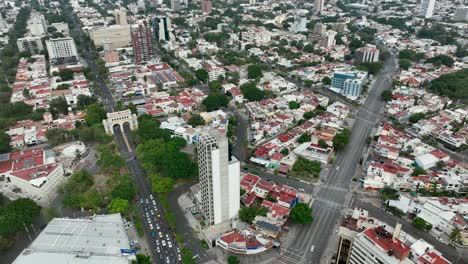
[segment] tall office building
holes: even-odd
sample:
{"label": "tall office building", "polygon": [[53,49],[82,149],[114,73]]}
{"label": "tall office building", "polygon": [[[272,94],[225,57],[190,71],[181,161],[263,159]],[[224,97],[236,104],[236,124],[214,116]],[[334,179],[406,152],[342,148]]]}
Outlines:
{"label": "tall office building", "polygon": [[55,65],[66,64],[73,64],[78,62],[78,54],[76,46],[73,38],[69,37],[61,38],[51,39],[46,41],[46,45],[49,57],[50,62]]}
{"label": "tall office building", "polygon": [[355,64],[368,63],[378,62],[379,58],[379,51],[377,47],[375,45],[367,44],[366,46],[356,49],[355,54]]}
{"label": "tall office building", "polygon": [[206,222],[209,225],[214,225],[230,219],[237,215],[240,205],[240,195],[239,191],[240,185],[240,162],[234,157],[229,157],[228,144],[227,137],[215,129],[210,131],[204,131],[199,138],[197,146],[197,150],[199,170],[199,178],[201,193],[201,210]]}
{"label": "tall office building", "polygon": [[172,41],[174,38],[172,31],[172,27],[170,18],[166,16],[157,16],[159,17],[155,17],[153,22],[155,35],[156,39],[160,41]]}
{"label": "tall office building", "polygon": [[205,14],[210,14],[212,10],[212,2],[210,1],[202,1],[201,5],[202,11]]}
{"label": "tall office building", "polygon": [[148,24],[146,20],[142,20],[132,27],[131,32],[131,39],[133,48],[134,56],[134,60],[135,64],[139,64],[150,60],[154,54],[152,39],[151,33],[151,29]]}
{"label": "tall office building", "polygon": [[8,25],[3,19],[1,11],[0,14],[0,30],[4,30],[8,29]]}
{"label": "tall office building", "polygon": [[181,9],[181,4],[180,0],[172,0],[170,1],[171,5],[171,9],[175,11],[177,11]]}
{"label": "tall office building", "polygon": [[326,0],[314,0],[314,12],[318,14],[322,12],[324,7],[324,1]]}
{"label": "tall office building", "polygon": [[251,6],[255,6],[256,4],[256,0],[249,0],[249,5]]}
{"label": "tall office building", "polygon": [[126,10],[123,8],[119,9],[115,9],[114,12],[114,17],[117,25],[126,25],[128,24],[127,19]]}
{"label": "tall office building", "polygon": [[433,15],[434,8],[435,4],[435,0],[422,0],[421,4],[420,15],[421,16],[422,16],[425,18],[431,18]]}
{"label": "tall office building", "polygon": [[464,7],[460,7],[457,9],[456,10],[453,16],[453,20],[455,21],[468,22],[468,7],[466,6],[462,6]]}
{"label": "tall office building", "polygon": [[39,54],[42,50],[43,52],[43,46],[42,42],[41,37],[36,37],[28,36],[26,37],[17,39],[17,45],[20,52],[26,51],[30,53],[31,54]]}

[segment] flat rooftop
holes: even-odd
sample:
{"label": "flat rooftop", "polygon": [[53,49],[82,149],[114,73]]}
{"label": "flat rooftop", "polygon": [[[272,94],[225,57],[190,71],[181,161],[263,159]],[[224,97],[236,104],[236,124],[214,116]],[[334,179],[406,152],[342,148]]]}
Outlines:
{"label": "flat rooftop", "polygon": [[132,256],[123,255],[120,249],[130,249],[129,241],[120,214],[106,215],[96,216],[89,220],[83,219],[75,219],[57,218],[53,219],[32,243],[32,244],[21,253],[13,263],[16,264],[27,264],[46,263],[50,264],[69,263],[131,263]]}

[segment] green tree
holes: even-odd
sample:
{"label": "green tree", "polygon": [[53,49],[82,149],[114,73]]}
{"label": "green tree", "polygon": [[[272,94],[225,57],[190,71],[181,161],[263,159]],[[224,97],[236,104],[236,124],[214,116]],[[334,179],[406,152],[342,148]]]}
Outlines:
{"label": "green tree", "polygon": [[254,65],[249,65],[247,71],[248,69],[248,78],[251,79],[255,79],[263,76],[262,69],[259,65],[253,64]]}
{"label": "green tree", "polygon": [[325,85],[331,85],[332,81],[328,76],[326,76],[322,78],[322,83]]}
{"label": "green tree", "polygon": [[295,101],[292,101],[288,102],[289,109],[298,109],[300,106],[301,105],[297,102]]}
{"label": "green tree", "polygon": [[201,126],[205,125],[205,121],[203,117],[199,114],[192,114],[188,121],[187,120],[187,124],[191,125],[193,127]]}
{"label": "green tree", "polygon": [[50,102],[49,107],[50,105],[50,111],[53,116],[56,117],[60,114],[62,114],[67,115],[69,106],[65,98],[66,97],[61,96],[60,97],[52,99]]}
{"label": "green tree", "polygon": [[173,189],[174,181],[172,178],[166,177],[162,177],[155,175],[151,177],[151,181],[152,191],[155,193],[168,193],[172,191]]}
{"label": "green tree", "polygon": [[461,230],[458,228],[454,228],[451,232],[449,236],[451,241],[456,241],[460,240],[461,236]]}
{"label": "green tree", "polygon": [[181,251],[182,253],[182,263],[185,264],[196,264],[196,262],[193,257],[193,253],[188,249],[184,247]]}
{"label": "green tree", "polygon": [[264,92],[262,90],[258,89],[255,82],[249,82],[247,83],[242,85],[241,88],[243,95],[247,100],[251,102],[254,101],[258,101],[263,100],[263,99],[265,96]]}
{"label": "green tree", "polygon": [[428,231],[432,229],[432,225],[428,223],[423,219],[419,217],[417,217],[413,219],[412,225],[418,229],[423,230],[424,230]]}
{"label": "green tree", "polygon": [[399,62],[399,67],[405,70],[407,70],[412,66],[412,62],[410,60],[404,59],[400,59]]}
{"label": "green tree", "polygon": [[420,120],[425,118],[425,114],[423,113],[414,113],[416,114],[412,114],[409,119],[410,122],[412,123],[416,123]]}
{"label": "green tree", "polygon": [[11,137],[6,133],[2,131],[0,133],[0,154],[5,153],[7,153],[11,151],[11,144],[10,146]]}
{"label": "green tree", "polygon": [[399,199],[399,194],[398,190],[392,188],[385,186],[387,187],[382,188],[380,191],[379,195],[381,199],[385,201],[388,200],[395,200]]}
{"label": "green tree", "polygon": [[310,142],[311,140],[311,135],[306,132],[302,134],[297,140],[297,142],[301,143]]}
{"label": "green tree", "polygon": [[240,263],[240,259],[239,261],[238,257],[230,255],[231,256],[228,256],[227,260],[228,264],[238,264]]}
{"label": "green tree", "polygon": [[132,176],[128,173],[126,173],[122,175],[114,175],[109,181],[109,185],[111,188],[111,197],[114,199],[118,199],[116,198],[128,200],[129,202],[132,201],[136,194],[136,189]]}
{"label": "green tree", "polygon": [[102,120],[106,119],[106,112],[104,108],[95,104],[91,104],[86,107],[86,115],[85,120],[88,126],[92,126],[96,124],[101,124]]}
{"label": "green tree", "polygon": [[387,89],[388,90],[384,90],[381,94],[382,99],[386,101],[388,101],[392,100],[392,95],[393,97],[392,91]]}
{"label": "green tree", "polygon": [[123,215],[125,215],[128,211],[130,207],[129,201],[124,199],[120,199],[118,198],[116,199],[112,199],[112,200],[109,205],[108,208],[109,213],[119,213]]}
{"label": "green tree", "polygon": [[318,141],[318,145],[323,148],[328,148],[328,144],[327,143],[324,139],[319,139]]}
{"label": "green tree", "polygon": [[343,129],[341,132],[337,133],[333,139],[333,146],[336,151],[340,151],[344,149],[345,146],[349,143],[350,133],[349,129]]}
{"label": "green tree", "polygon": [[426,175],[427,173],[424,169],[420,167],[416,167],[413,172],[412,175],[413,176]]}
{"label": "green tree", "polygon": [[306,159],[302,157],[298,157],[298,158],[293,165],[292,170],[293,172],[303,174],[311,175],[316,178],[318,178],[320,174],[321,169],[321,165],[319,162],[315,161],[311,161]]}
{"label": "green tree", "polygon": [[47,130],[45,135],[48,141],[48,143],[52,145],[52,146],[56,146],[62,144],[66,142],[68,137],[67,132],[66,130],[59,128],[52,128]]}
{"label": "green tree", "polygon": [[81,94],[77,96],[77,109],[83,110],[81,109],[86,109],[86,107],[92,104],[98,103],[96,98],[92,96],[89,96]]}
{"label": "green tree", "polygon": [[197,71],[196,69],[195,75],[197,78],[198,79],[203,82],[207,82],[209,75],[208,77],[208,72],[206,70],[202,69],[198,69]]}
{"label": "green tree", "polygon": [[136,259],[136,264],[150,264],[152,263],[151,260],[150,256],[147,256],[143,254],[138,254],[136,255],[137,261]]}
{"label": "green tree", "polygon": [[111,151],[106,149],[106,150],[101,151],[99,159],[97,162],[101,167],[103,169],[108,171],[117,170],[121,168],[125,165],[125,161],[123,157],[118,154],[111,153],[113,152]]}
{"label": "green tree", "polygon": [[300,224],[308,224],[312,222],[313,222],[312,212],[312,208],[311,208],[305,203],[298,202],[293,208],[292,208],[290,213],[290,217],[292,221]]}
{"label": "green tree", "polygon": [[226,107],[228,105],[229,101],[228,97],[226,95],[222,94],[214,93],[210,93],[202,102],[202,104],[206,107],[207,111],[214,111],[218,110],[222,107]]}
{"label": "green tree", "polygon": [[264,216],[266,216],[268,209],[264,207],[254,206],[249,206],[251,207],[243,206],[239,211],[239,219],[243,221],[244,222],[249,223],[251,224],[254,220],[257,215]]}
{"label": "green tree", "polygon": [[32,200],[28,198],[20,198],[13,201],[1,209],[0,214],[0,236],[7,237],[15,234],[24,229],[24,225],[30,225],[35,217],[39,215],[42,208]]}

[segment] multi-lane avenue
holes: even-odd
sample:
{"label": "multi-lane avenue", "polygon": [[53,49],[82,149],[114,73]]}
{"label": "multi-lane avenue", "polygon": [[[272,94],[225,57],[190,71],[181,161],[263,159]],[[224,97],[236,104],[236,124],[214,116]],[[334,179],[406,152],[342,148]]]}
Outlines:
{"label": "multi-lane avenue", "polygon": [[382,91],[390,87],[391,83],[390,81],[396,70],[396,64],[393,56],[386,60],[384,68],[377,77],[366,101],[359,109],[357,113],[354,117],[356,120],[352,128],[350,139],[350,143],[343,152],[337,154],[336,162],[329,167],[327,172],[322,179],[323,184],[313,187],[313,193],[315,200],[313,204],[314,220],[312,224],[304,226],[296,226],[290,230],[291,234],[289,235],[295,238],[287,243],[282,250],[282,255],[279,260],[285,263],[327,263],[330,259],[328,244],[329,240],[335,235],[335,230],[344,210],[350,204],[352,197],[352,193],[350,189],[350,185],[357,169],[359,165],[360,159],[366,147],[366,141],[372,130],[379,120],[378,116],[383,109],[384,103],[381,98]]}

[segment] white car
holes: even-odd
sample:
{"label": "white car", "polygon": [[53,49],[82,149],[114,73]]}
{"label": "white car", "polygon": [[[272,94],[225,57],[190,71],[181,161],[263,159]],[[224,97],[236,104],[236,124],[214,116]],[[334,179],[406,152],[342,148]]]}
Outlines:
{"label": "white car", "polygon": [[152,224],[149,224],[150,229],[153,230],[153,228],[154,228]]}
{"label": "white car", "polygon": [[315,248],[315,247],[313,244],[310,249],[310,252],[314,252]]}
{"label": "white car", "polygon": [[336,168],[336,170],[337,172],[340,168],[338,165]]}
{"label": "white car", "polygon": [[137,245],[139,242],[135,240],[136,241],[131,241],[130,244],[132,246]]}
{"label": "white car", "polygon": [[163,238],[163,236],[161,232],[158,233],[158,234],[160,238]]}
{"label": "white car", "polygon": [[156,249],[159,254],[161,251],[159,246],[158,245]]}
{"label": "white car", "polygon": [[166,246],[166,242],[167,241],[163,240],[161,242],[163,247],[164,246],[165,247]]}
{"label": "white car", "polygon": [[169,240],[167,243],[168,243],[169,248],[172,248],[172,244]]}

